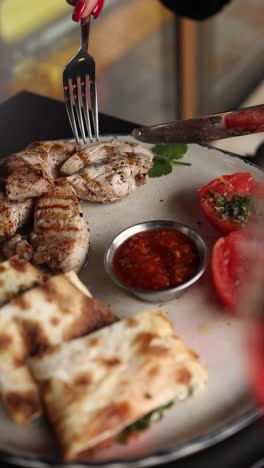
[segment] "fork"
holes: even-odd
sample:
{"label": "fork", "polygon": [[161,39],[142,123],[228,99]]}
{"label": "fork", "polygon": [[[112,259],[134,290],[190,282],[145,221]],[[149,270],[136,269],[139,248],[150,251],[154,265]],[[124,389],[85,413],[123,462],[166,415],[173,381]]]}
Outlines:
{"label": "fork", "polygon": [[[98,106],[96,83],[96,67],[94,59],[88,52],[90,27],[91,23],[91,14],[86,18],[81,20],[81,45],[79,50],[75,56],[71,59],[65,67],[63,74],[63,81],[64,97],[67,111],[72,130],[76,141],[79,144],[82,140],[85,145],[88,141],[92,142],[93,138],[89,108],[89,103],[91,109],[93,125],[93,129],[96,141],[99,141],[99,129]],[[104,4],[104,0],[100,0],[92,13],[92,17],[98,17]]]}

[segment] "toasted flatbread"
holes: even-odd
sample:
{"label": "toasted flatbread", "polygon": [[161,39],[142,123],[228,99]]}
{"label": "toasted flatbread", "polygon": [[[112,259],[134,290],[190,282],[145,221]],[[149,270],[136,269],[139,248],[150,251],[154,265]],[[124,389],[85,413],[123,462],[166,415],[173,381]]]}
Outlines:
{"label": "toasted flatbread", "polygon": [[183,342],[176,335],[172,325],[161,311],[148,311],[114,324],[88,336],[61,345],[45,356],[33,358],[29,363],[35,378],[39,384],[49,419],[55,430],[63,450],[64,458],[68,460],[86,458],[107,441],[115,439],[126,428],[159,407],[172,401],[183,400],[196,390],[205,386],[207,379],[207,372],[200,363],[196,354],[187,348]]}
{"label": "toasted flatbread", "polygon": [[36,268],[29,262],[16,256],[15,256],[6,261],[0,264],[0,306],[1,306],[9,301],[15,296],[26,290],[30,289],[35,286],[44,282],[45,278],[44,274]]}
{"label": "toasted flatbread", "polygon": [[38,389],[28,369],[26,361],[29,356],[44,355],[49,351],[51,347],[88,333],[113,322],[116,318],[108,308],[89,296],[89,293],[80,282],[74,272],[69,274],[54,276],[41,285],[15,298],[11,302],[0,309],[0,391],[4,405],[12,419],[17,423],[24,424],[29,422],[41,413],[41,406]]}

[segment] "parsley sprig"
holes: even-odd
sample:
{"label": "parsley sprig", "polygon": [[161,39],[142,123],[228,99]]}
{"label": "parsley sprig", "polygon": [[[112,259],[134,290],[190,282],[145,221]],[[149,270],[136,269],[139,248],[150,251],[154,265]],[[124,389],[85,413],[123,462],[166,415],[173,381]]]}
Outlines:
{"label": "parsley sprig", "polygon": [[147,429],[151,426],[152,422],[158,421],[162,419],[166,410],[172,407],[174,403],[175,402],[171,401],[170,402],[152,411],[143,417],[124,429],[121,433],[119,433],[117,437],[117,441],[120,443],[126,443],[130,435],[134,433],[143,431]]}
{"label": "parsley sprig", "polygon": [[185,144],[162,144],[160,145],[156,145],[152,150],[154,154],[153,165],[148,174],[152,178],[161,176],[166,175],[172,172],[173,165],[178,165],[191,166],[190,163],[179,161],[184,157],[189,147]]}
{"label": "parsley sprig", "polygon": [[211,192],[210,196],[212,197],[215,203],[215,209],[219,214],[222,219],[226,219],[231,218],[236,222],[243,225],[247,223],[250,214],[258,215],[259,213],[257,201],[253,196],[247,195],[242,196],[238,194],[235,194],[231,197],[226,196],[221,194],[217,192]]}

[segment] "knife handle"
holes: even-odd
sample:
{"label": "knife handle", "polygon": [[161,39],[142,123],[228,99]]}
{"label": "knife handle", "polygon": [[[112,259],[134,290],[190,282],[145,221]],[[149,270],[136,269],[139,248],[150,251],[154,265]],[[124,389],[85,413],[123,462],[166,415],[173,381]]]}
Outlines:
{"label": "knife handle", "polygon": [[223,115],[225,124],[227,130],[237,130],[244,131],[248,133],[254,133],[264,131],[264,105],[257,106],[243,109],[236,111],[230,112]]}
{"label": "knife handle", "polygon": [[136,139],[143,142],[152,144],[173,143],[203,143],[238,136],[257,133],[264,131],[264,104],[234,111],[225,112],[212,115],[157,125],[135,128],[132,132],[132,136]]}

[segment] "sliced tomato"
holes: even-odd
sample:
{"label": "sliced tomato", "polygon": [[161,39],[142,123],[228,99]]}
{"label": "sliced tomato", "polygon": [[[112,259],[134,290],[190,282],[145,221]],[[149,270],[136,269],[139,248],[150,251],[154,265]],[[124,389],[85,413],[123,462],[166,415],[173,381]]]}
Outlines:
{"label": "sliced tomato", "polygon": [[248,241],[248,233],[244,230],[239,231],[235,231],[224,237],[219,238],[213,247],[211,261],[211,266],[213,281],[216,292],[223,303],[232,313],[236,314],[236,307],[240,298],[240,294],[244,284],[245,284],[246,273],[248,268],[249,260],[246,255],[246,244]]}
{"label": "sliced tomato", "polygon": [[260,199],[264,199],[264,185],[256,182],[251,174],[247,172],[240,172],[229,175],[224,175],[213,180],[200,188],[198,192],[201,206],[206,217],[211,224],[220,232],[224,234],[243,228],[247,225],[249,219],[254,213],[254,200]]}

